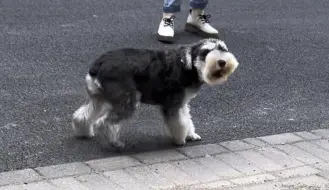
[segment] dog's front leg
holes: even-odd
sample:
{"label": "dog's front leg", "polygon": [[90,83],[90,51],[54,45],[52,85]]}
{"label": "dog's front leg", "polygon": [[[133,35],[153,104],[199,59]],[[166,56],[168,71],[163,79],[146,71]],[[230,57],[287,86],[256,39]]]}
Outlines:
{"label": "dog's front leg", "polygon": [[190,115],[188,106],[187,104],[179,108],[172,107],[170,108],[162,108],[162,112],[164,117],[165,122],[170,132],[174,142],[174,144],[181,146],[186,144],[186,139],[195,141],[197,140],[201,140],[201,138],[199,135],[195,133],[195,128],[192,120],[191,119],[191,115]]}
{"label": "dog's front leg", "polygon": [[182,146],[186,144],[186,138],[188,133],[188,129],[187,126],[183,125],[183,115],[180,108],[176,107],[164,107],[162,108],[162,112],[164,119],[165,123],[169,130],[172,138],[173,138],[173,142],[175,145]]}
{"label": "dog's front leg", "polygon": [[189,106],[190,105],[186,104],[181,108],[180,112],[181,110],[182,120],[182,124],[186,127],[188,131],[187,136],[187,140],[192,141],[197,141],[201,140],[201,138],[195,131],[195,127],[192,120],[192,116],[190,115],[190,111]]}

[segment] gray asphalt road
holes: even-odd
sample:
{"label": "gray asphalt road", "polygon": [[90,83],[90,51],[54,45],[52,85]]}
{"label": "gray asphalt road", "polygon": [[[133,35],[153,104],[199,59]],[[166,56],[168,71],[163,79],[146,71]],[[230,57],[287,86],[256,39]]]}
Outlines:
{"label": "gray asphalt road", "polygon": [[[153,48],[166,46],[156,41],[156,32],[161,16],[162,1],[146,0],[16,0],[0,0],[0,49],[0,171],[40,166],[114,156],[118,154],[110,150],[102,150],[94,140],[78,140],[73,137],[70,126],[71,113],[84,101],[84,76],[91,61],[107,50],[123,47],[148,47]],[[212,24],[220,30],[221,38],[225,40],[230,50],[236,54],[241,65],[229,82],[225,85],[214,88],[204,87],[198,96],[192,103],[192,113],[197,131],[203,138],[202,143],[216,142],[293,131],[307,130],[322,127],[328,127],[329,113],[329,18],[329,2],[325,0],[240,0],[212,0],[208,10],[212,15]],[[144,106],[125,129],[122,138],[127,141],[128,147],[121,154],[164,148],[170,148],[159,113],[155,108]],[[176,25],[178,43],[191,43],[200,38],[183,32],[188,7],[187,0],[177,16]]]}

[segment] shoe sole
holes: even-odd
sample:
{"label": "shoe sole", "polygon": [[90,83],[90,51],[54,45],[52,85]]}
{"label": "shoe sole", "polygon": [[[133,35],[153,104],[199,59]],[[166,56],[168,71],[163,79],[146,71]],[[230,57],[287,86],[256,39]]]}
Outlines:
{"label": "shoe sole", "polygon": [[207,33],[201,30],[197,27],[191,24],[186,24],[185,27],[185,31],[195,34],[196,34],[202,37],[209,38],[219,38],[219,35],[217,34],[213,34]]}
{"label": "shoe sole", "polygon": [[168,43],[173,43],[174,39],[173,37],[164,36],[158,35],[157,37],[158,41]]}

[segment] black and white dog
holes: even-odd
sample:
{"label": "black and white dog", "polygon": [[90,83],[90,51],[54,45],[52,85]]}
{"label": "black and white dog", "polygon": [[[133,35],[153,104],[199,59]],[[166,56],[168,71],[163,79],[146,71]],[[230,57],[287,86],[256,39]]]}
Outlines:
{"label": "black and white dog", "polygon": [[175,49],[161,50],[142,49],[124,48],[108,52],[99,57],[91,66],[89,72],[86,76],[86,87],[90,101],[83,105],[73,113],[73,117],[72,126],[76,136],[83,137],[91,137],[95,136],[101,140],[101,144],[111,145],[115,147],[123,147],[124,143],[119,140],[119,133],[122,122],[132,117],[137,107],[138,103],[150,104],[159,106],[165,122],[176,145],[184,145],[187,140],[196,141],[202,138],[197,134],[189,112],[189,102],[197,93],[202,84],[214,85],[225,82],[230,75],[235,71],[239,64],[233,54],[229,52],[226,45],[223,41],[216,39],[203,39],[193,44],[181,46]]}

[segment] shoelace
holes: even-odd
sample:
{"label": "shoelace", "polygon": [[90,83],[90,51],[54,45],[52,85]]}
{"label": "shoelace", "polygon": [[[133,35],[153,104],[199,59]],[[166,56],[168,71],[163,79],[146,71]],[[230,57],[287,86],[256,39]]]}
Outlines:
{"label": "shoelace", "polygon": [[203,24],[205,23],[209,23],[210,22],[209,18],[210,20],[211,16],[210,14],[204,15],[206,14],[201,14],[203,15],[199,15],[199,19],[201,20]]}
{"label": "shoelace", "polygon": [[169,26],[173,27],[174,25],[173,19],[176,17],[174,15],[168,18],[163,18],[164,24],[164,26]]}

